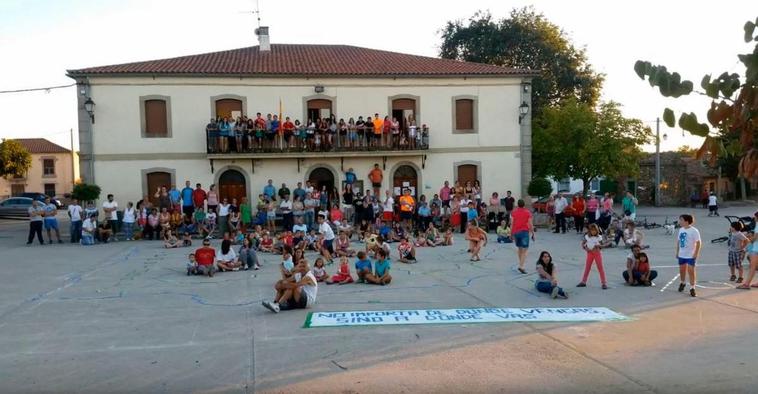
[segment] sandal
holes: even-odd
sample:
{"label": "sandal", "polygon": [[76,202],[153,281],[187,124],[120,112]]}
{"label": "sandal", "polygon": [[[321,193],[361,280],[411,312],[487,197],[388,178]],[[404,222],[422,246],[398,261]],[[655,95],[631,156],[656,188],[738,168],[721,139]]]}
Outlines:
{"label": "sandal", "polygon": [[743,282],[743,278],[742,277],[738,277],[740,278],[737,278],[736,283],[741,283]]}
{"label": "sandal", "polygon": [[526,270],[522,268],[518,268],[518,271],[522,274],[527,274],[527,271]]}
{"label": "sandal", "polygon": [[735,275],[731,275],[729,280],[733,282],[737,279]]}
{"label": "sandal", "polygon": [[735,287],[736,289],[745,290],[750,290],[750,286],[744,285],[739,286]]}

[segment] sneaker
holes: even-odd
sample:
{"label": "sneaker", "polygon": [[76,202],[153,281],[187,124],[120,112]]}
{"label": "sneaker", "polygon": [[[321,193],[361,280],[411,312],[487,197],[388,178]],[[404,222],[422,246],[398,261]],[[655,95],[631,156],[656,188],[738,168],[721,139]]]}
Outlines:
{"label": "sneaker", "polygon": [[563,299],[568,299],[568,295],[565,292],[565,291],[561,289],[558,293],[558,296]]}
{"label": "sneaker", "polygon": [[584,282],[580,283],[575,287],[586,287],[586,283],[582,283]]}
{"label": "sneaker", "polygon": [[273,302],[265,301],[263,301],[262,304],[264,307],[275,313],[279,313],[280,309],[278,304]]}
{"label": "sneaker", "polygon": [[522,274],[527,274],[527,271],[526,270],[522,268],[518,268],[517,270]]}
{"label": "sneaker", "polygon": [[686,286],[684,283],[680,283],[679,287],[678,288],[678,292],[683,292]]}
{"label": "sneaker", "polygon": [[209,270],[208,275],[210,278],[214,277],[214,272],[213,270]]}
{"label": "sneaker", "polygon": [[236,267],[232,269],[232,272],[236,272],[240,270],[240,268],[238,267]]}
{"label": "sneaker", "polygon": [[694,288],[692,288],[691,287],[690,292],[691,297],[696,297],[696,292]]}
{"label": "sneaker", "polygon": [[253,268],[253,270],[258,270],[262,267],[259,265],[255,265]]}
{"label": "sneaker", "polygon": [[558,297],[560,290],[557,286],[552,289],[551,296],[554,300],[555,299]]}
{"label": "sneaker", "polygon": [[245,264],[242,269],[245,271],[248,271],[249,270],[249,266],[246,264]]}
{"label": "sneaker", "polygon": [[608,288],[609,287],[605,284],[604,284],[600,287],[604,290],[607,290]]}

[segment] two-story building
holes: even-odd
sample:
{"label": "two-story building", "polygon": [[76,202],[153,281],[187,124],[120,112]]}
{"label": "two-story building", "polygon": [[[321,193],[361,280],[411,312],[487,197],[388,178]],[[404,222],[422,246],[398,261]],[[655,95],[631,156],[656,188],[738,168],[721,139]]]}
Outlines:
{"label": "two-story building", "polygon": [[[484,195],[511,190],[522,196],[531,177],[530,81],[535,72],[341,45],[268,44],[268,37],[262,34],[259,46],[160,60],[69,70],[67,74],[77,82],[81,174],[84,181],[99,184],[104,193],[114,193],[120,201],[136,201],[163,185],[176,184],[180,189],[186,180],[204,185],[216,184],[223,197],[257,196],[270,178],[278,188],[283,182],[293,189],[295,183],[311,180],[320,185],[341,187],[346,169],[353,168],[364,190],[370,187],[367,175],[376,162],[384,170],[383,191],[408,187],[415,195],[426,194],[430,199],[446,181],[481,181]],[[334,116],[344,119],[381,115],[403,119],[403,133],[407,133],[407,119],[415,119],[419,132],[425,127],[424,140],[412,147],[369,148],[344,146],[327,151],[254,149],[231,149],[223,153],[209,146],[205,128],[210,119],[225,116],[254,116],[258,113],[280,115],[304,122],[309,118]]]}
{"label": "two-story building", "polygon": [[72,191],[74,182],[77,176],[74,166],[74,158],[71,151],[44,138],[20,138],[15,140],[25,148],[31,155],[31,167],[24,176],[10,177],[0,177],[0,199],[12,196],[17,196],[27,192],[43,193],[53,197],[60,197]]}

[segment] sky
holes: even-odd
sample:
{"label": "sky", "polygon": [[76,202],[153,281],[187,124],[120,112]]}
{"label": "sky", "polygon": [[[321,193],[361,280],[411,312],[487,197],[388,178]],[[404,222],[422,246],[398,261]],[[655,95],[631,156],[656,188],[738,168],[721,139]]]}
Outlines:
{"label": "sky", "polygon": [[[589,61],[596,70],[606,75],[602,99],[621,103],[626,116],[643,120],[655,130],[655,120],[667,105],[676,111],[695,112],[703,121],[709,100],[695,95],[675,100],[665,98],[634,74],[633,65],[637,59],[664,65],[694,82],[696,87],[704,74],[719,74],[724,71],[742,73],[744,69],[735,56],[753,49],[742,40],[744,22],[758,16],[758,1],[741,0],[703,1],[651,1],[549,0],[515,1],[476,0],[462,1],[440,0],[434,1],[392,0],[373,1],[301,0],[258,0],[262,25],[270,26],[271,43],[342,44],[437,57],[440,40],[439,30],[450,20],[466,20],[478,10],[489,11],[496,18],[506,17],[512,8],[532,6],[565,31],[576,47],[585,47]],[[255,0],[0,0],[0,91],[66,85],[74,81],[65,76],[65,70],[94,66],[164,58],[252,46],[258,43],[253,31],[256,26]],[[65,147],[71,147],[69,130],[77,128],[75,87],[44,92],[0,94],[0,112],[3,122],[0,132],[1,138],[44,137]],[[667,127],[661,121],[661,133],[669,137],[661,143],[661,150],[672,150],[682,145],[699,146],[700,139]]]}

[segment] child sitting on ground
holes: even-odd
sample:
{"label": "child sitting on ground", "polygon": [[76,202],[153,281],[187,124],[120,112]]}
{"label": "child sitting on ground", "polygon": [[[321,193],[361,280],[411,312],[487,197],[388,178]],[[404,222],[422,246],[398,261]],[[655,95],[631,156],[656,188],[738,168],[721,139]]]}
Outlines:
{"label": "child sitting on ground", "polygon": [[357,254],[358,259],[355,264],[355,268],[357,275],[359,283],[366,283],[366,276],[372,274],[372,263],[367,257],[366,253],[362,251]]}
{"label": "child sitting on ground", "polygon": [[195,274],[197,269],[197,263],[195,257],[195,253],[193,252],[194,253],[190,253],[188,257],[188,261],[186,265],[187,271],[187,276],[189,276]]}
{"label": "child sitting on ground", "polygon": [[443,246],[452,246],[453,244],[453,234],[452,227],[449,226],[445,231],[442,243]]}
{"label": "child sitting on ground", "polygon": [[369,231],[369,224],[367,220],[363,219],[359,227],[359,242],[364,242],[367,235],[368,235]]}
{"label": "child sitting on ground", "polygon": [[346,256],[342,256],[340,260],[340,264],[337,273],[330,278],[326,280],[326,284],[345,284],[352,283],[353,279],[350,273],[348,258]]}
{"label": "child sitting on ground", "polygon": [[[409,242],[407,237],[401,240],[398,247],[399,257],[399,261],[405,263],[409,264],[416,263],[415,248],[413,244]],[[388,255],[384,249],[379,249],[375,255],[377,259],[381,259],[380,255],[381,256],[387,257]]]}
{"label": "child sitting on ground", "polygon": [[205,220],[205,228],[207,235],[207,237],[212,239],[216,229],[216,224],[217,216],[214,209],[210,208],[207,213]]}
{"label": "child sitting on ground", "polygon": [[349,247],[350,245],[350,241],[347,236],[348,235],[344,231],[339,233],[339,238],[335,240],[335,244],[336,254],[339,256],[344,256],[351,257],[355,255],[355,251]]}
{"label": "child sitting on ground", "polygon": [[382,285],[386,285],[390,283],[392,279],[390,275],[390,261],[387,255],[383,250],[379,250],[377,254],[377,260],[374,266],[374,274],[367,274],[365,279],[369,283]]}
{"label": "child sitting on ground", "polygon": [[506,221],[502,220],[496,230],[497,234],[497,243],[512,243],[511,234],[511,230]]}
{"label": "child sitting on ground", "polygon": [[314,263],[314,265],[311,270],[313,274],[318,282],[322,282],[328,280],[329,276],[326,271],[324,267],[324,258],[318,257]]}
{"label": "child sitting on ground", "polygon": [[273,245],[273,240],[269,237],[268,233],[264,233],[262,240],[261,240],[259,248],[261,252],[272,253],[274,252]]}
{"label": "child sitting on ground", "polygon": [[185,247],[190,247],[192,244],[191,237],[189,232],[185,232],[183,236],[182,246]]}
{"label": "child sitting on ground", "polygon": [[305,237],[304,239],[305,245],[305,249],[308,250],[317,251],[317,245],[318,237],[317,237],[315,229],[311,229]]}
{"label": "child sitting on ground", "polygon": [[171,230],[170,229],[166,229],[164,233],[164,247],[167,248],[177,248],[178,246],[178,240]]}

